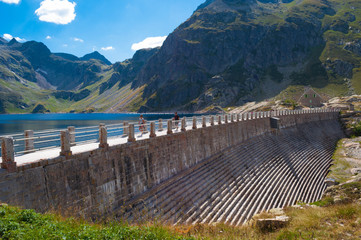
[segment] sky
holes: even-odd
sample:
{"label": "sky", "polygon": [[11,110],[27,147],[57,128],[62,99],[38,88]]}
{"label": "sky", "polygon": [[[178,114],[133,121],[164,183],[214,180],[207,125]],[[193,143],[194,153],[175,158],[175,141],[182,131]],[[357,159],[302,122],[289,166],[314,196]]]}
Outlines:
{"label": "sky", "polygon": [[122,61],[132,57],[136,50],[140,49],[160,46],[169,34],[181,24],[189,18],[199,5],[206,0],[0,0],[0,36],[9,41],[14,37],[21,42],[33,40],[44,43],[53,53],[60,52],[73,54],[79,57],[97,50],[112,62]]}

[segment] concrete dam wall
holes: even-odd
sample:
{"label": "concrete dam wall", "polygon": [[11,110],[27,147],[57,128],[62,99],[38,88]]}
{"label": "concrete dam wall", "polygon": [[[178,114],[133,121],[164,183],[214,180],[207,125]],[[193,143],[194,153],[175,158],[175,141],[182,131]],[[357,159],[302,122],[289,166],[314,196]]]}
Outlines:
{"label": "concrete dam wall", "polygon": [[65,213],[78,214],[87,217],[113,216],[136,220],[140,216],[159,217],[170,222],[228,222],[235,225],[241,224],[255,213],[263,209],[292,204],[298,200],[306,202],[319,199],[325,187],[323,181],[330,165],[332,153],[336,143],[343,135],[341,128],[337,121],[338,111],[305,113],[296,112],[279,116],[279,130],[271,128],[270,117],[265,117],[238,121],[186,131],[91,151],[79,154],[59,157],[17,167],[17,171],[13,173],[0,169],[0,201],[41,211],[60,210]]}

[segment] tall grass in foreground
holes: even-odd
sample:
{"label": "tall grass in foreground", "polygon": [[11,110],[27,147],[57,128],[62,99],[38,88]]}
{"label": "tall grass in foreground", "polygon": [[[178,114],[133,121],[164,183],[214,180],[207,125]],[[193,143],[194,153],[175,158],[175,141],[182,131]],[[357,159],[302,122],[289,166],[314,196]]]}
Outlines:
{"label": "tall grass in foreground", "polygon": [[23,210],[5,205],[0,205],[0,239],[40,239],[99,239],[194,239],[191,237],[183,236],[172,231],[169,227],[153,224],[138,226],[131,226],[125,223],[118,223],[113,222],[105,224],[91,224],[73,218],[65,219],[57,215],[49,214],[39,214],[32,210]]}
{"label": "tall grass in foreground", "polygon": [[5,205],[0,205],[0,238],[5,239],[118,239],[344,239],[361,239],[361,204],[345,204],[343,205],[331,205],[327,207],[311,207],[303,209],[287,208],[286,212],[291,218],[291,222],[286,228],[273,232],[265,233],[260,231],[252,225],[239,227],[233,227],[225,224],[207,225],[188,225],[172,226],[153,223],[148,223],[137,226],[132,226],[126,223],[113,222],[104,224],[90,224],[83,221],[72,218],[64,219],[58,215],[48,214],[39,214],[32,210],[23,210]]}

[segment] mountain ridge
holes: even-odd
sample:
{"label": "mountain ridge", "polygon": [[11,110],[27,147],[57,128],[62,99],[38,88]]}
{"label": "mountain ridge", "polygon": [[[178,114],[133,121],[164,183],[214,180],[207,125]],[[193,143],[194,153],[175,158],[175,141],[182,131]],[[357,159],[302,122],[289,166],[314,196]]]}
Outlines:
{"label": "mountain ridge", "polygon": [[[49,52],[45,45],[36,42],[18,43],[16,40],[1,44],[0,38],[0,77],[7,83],[27,85],[54,101],[56,106],[50,110],[83,111],[90,109],[94,111],[138,111],[142,112],[157,111],[207,111],[211,109],[228,109],[253,101],[271,100],[280,99],[290,101],[298,101],[293,98],[301,94],[304,86],[310,85],[317,91],[330,97],[357,94],[361,94],[361,14],[361,3],[355,0],[282,0],[207,0],[196,9],[190,18],[176,28],[167,38],[160,48],[137,51],[131,59],[109,65],[100,55],[95,52],[80,58],[70,54]],[[13,102],[9,111],[18,111],[19,105],[28,109],[34,106],[34,101],[22,101],[30,107]],[[6,84],[0,82],[3,90]],[[13,96],[22,96],[21,92]]]}

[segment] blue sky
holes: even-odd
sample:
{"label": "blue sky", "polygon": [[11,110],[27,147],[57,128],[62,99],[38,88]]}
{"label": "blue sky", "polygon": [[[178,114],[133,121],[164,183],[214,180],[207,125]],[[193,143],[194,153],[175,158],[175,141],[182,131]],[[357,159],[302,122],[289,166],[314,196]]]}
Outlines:
{"label": "blue sky", "polygon": [[121,61],[132,57],[136,49],[158,45],[178,26],[189,18],[197,7],[206,0],[0,0],[0,36],[7,38],[15,37],[21,41],[33,40],[42,42],[47,45],[52,52],[61,52],[70,53],[80,57],[95,50],[100,52],[112,62]]}

